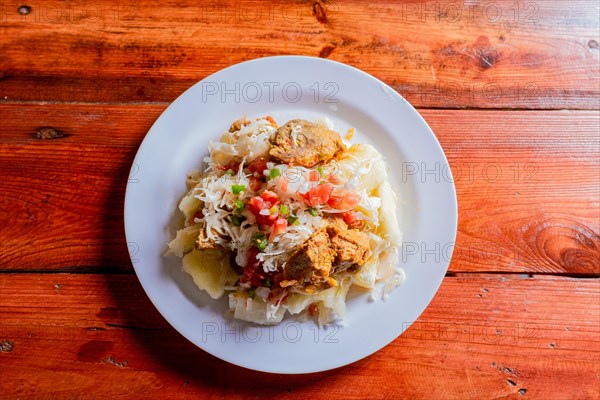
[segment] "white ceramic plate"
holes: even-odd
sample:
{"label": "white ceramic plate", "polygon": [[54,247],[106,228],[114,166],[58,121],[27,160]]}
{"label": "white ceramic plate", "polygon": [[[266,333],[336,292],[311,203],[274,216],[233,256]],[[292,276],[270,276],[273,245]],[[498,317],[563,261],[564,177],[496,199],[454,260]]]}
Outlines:
{"label": "white ceramic plate", "polygon": [[[310,57],[285,56],[258,59],[231,66],[208,77],[190,88],[168,107],[149,131],[139,149],[130,173],[125,202],[125,227],[132,262],[141,283],[152,302],[171,325],[194,344],[223,360],[251,369],[280,373],[304,373],[321,371],[346,365],[372,354],[394,340],[416,320],[432,299],[444,277],[451,257],[457,227],[457,207],[455,190],[445,156],[433,133],[415,109],[390,87],[366,73],[341,63]],[[386,158],[391,178],[399,199],[399,215],[404,241],[400,254],[401,264],[406,276],[404,283],[394,291],[386,301],[370,302],[367,295],[350,296],[344,325],[320,329],[311,321],[300,323],[288,318],[276,327],[262,327],[229,319],[223,315],[228,301],[214,301],[196,288],[190,277],[181,271],[179,258],[162,256],[167,243],[172,237],[179,219],[178,201],[185,192],[186,172],[200,166],[210,140],[215,140],[241,115],[252,116],[273,115],[280,124],[292,118],[330,117],[339,132],[356,127],[353,143],[371,142]]]}

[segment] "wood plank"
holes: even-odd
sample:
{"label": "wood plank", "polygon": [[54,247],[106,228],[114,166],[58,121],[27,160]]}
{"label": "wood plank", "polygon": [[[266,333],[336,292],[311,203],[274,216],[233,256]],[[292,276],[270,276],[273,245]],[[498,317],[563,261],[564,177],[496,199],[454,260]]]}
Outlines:
{"label": "wood plank", "polygon": [[[459,233],[451,271],[496,271],[598,274],[600,262],[599,167],[598,152],[600,123],[597,114],[588,112],[492,112],[427,110],[422,113],[433,128],[446,152],[455,178],[459,203]],[[163,106],[122,106],[58,105],[46,106],[24,105],[3,105],[6,124],[1,127],[2,181],[0,239],[2,244],[0,258],[1,269],[56,269],[109,267],[128,270],[130,266],[122,225],[122,206],[127,175],[136,150],[144,134],[162,110]],[[38,126],[53,126],[67,136],[54,140],[36,140],[33,135]],[[438,166],[436,175],[429,172],[436,167],[418,165],[416,172],[423,179],[447,179],[443,166]],[[426,258],[429,250],[415,244]],[[503,128],[493,122],[503,119]]]}
{"label": "wood plank", "polygon": [[[600,160],[600,119],[597,114],[545,113],[525,113],[511,114],[500,112],[457,115],[451,112],[422,111],[424,116],[436,134],[447,156],[455,182],[459,207],[459,222],[456,246],[451,270],[475,271],[488,270],[492,264],[495,271],[600,274]],[[418,174],[424,179],[437,179],[425,169],[433,170],[431,166],[419,166]]]}
{"label": "wood plank", "polygon": [[363,360],[337,370],[316,374],[288,376],[258,373],[230,365],[209,355],[185,340],[158,315],[133,275],[29,274],[1,274],[0,281],[2,392],[4,398],[25,397],[33,392],[40,398],[73,397],[83,393],[90,397],[217,398],[246,398],[250,395],[283,398],[517,398],[521,397],[574,399],[597,398],[600,382],[597,372],[600,359],[600,281],[596,279],[579,279],[539,276],[523,279],[514,276],[494,277],[446,278],[434,300],[420,318],[405,334],[377,353]]}
{"label": "wood plank", "polygon": [[[436,133],[448,157],[455,179],[459,204],[459,233],[451,271],[489,271],[600,274],[600,201],[599,116],[593,112],[522,112],[426,110],[422,113]],[[130,269],[122,222],[122,207],[127,176],[138,145],[164,106],[32,105],[20,104],[1,107],[5,123],[1,126],[2,190],[0,197],[0,241],[1,245],[0,268],[6,270],[46,270],[104,268]],[[400,173],[416,175],[418,179],[448,179],[444,166],[416,165]],[[39,126],[54,127],[67,136],[52,140],[33,139],[34,133]],[[413,243],[410,251],[420,251],[424,257],[431,257],[430,248]],[[445,244],[441,244],[440,256],[446,256]]]}
{"label": "wood plank", "polygon": [[[82,106],[4,106],[2,108],[2,139],[0,143],[2,186],[0,218],[0,264],[3,269],[69,269],[77,267],[131,269],[123,227],[123,203],[128,176],[137,148],[145,134],[164,107],[149,107],[133,108]],[[39,126],[52,126],[66,136],[53,140],[40,140],[32,138]]]}
{"label": "wood plank", "polygon": [[75,2],[31,3],[28,10],[19,11],[22,1],[3,0],[0,24],[2,61],[0,69],[0,99],[12,101],[75,102],[170,102],[193,83],[229,65],[253,58],[275,55],[294,54],[325,57],[353,65],[385,81],[418,107],[473,108],[597,109],[600,91],[598,3],[594,0],[528,2],[524,0],[500,0],[492,2],[384,1],[366,3],[356,0],[344,2],[231,0],[199,3],[187,0],[157,2],[153,1],[119,2],[101,0],[90,3]]}

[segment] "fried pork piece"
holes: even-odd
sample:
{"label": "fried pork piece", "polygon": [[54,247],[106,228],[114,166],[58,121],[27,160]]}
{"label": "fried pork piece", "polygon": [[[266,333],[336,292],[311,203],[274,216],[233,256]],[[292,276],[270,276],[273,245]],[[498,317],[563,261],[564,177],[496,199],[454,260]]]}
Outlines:
{"label": "fried pork piece", "polygon": [[288,122],[276,130],[276,132],[271,136],[270,141],[273,147],[270,149],[269,154],[283,163],[298,165],[309,168],[321,163],[325,163],[335,157],[339,153],[344,151],[345,147],[339,134],[322,125],[316,124],[309,121],[298,119],[288,121]]}
{"label": "fried pork piece", "polygon": [[229,132],[232,133],[233,133],[240,130],[243,127],[249,123],[249,122],[244,115],[243,117],[240,118],[230,125]]}
{"label": "fried pork piece", "polygon": [[311,293],[337,285],[335,280],[330,275],[334,273],[341,272],[346,270],[355,271],[365,262],[368,257],[370,249],[370,244],[368,236],[356,229],[349,229],[341,218],[331,218],[327,226],[313,234],[290,258],[284,266],[284,280],[281,284],[282,287],[293,286]]}
{"label": "fried pork piece", "polygon": [[327,281],[335,255],[329,243],[329,237],[326,230],[320,230],[314,234],[293,254],[287,262],[284,269],[284,279],[289,282],[294,281],[300,283],[305,281],[309,281],[315,284]]}
{"label": "fried pork piece", "polygon": [[[364,233],[356,229],[339,229],[339,225],[332,224],[327,228],[331,242],[331,246],[336,254],[333,264],[333,272],[341,272],[346,270],[353,271],[357,270],[367,259],[369,254],[370,244],[368,236]],[[338,220],[345,225],[343,220],[336,218]]]}

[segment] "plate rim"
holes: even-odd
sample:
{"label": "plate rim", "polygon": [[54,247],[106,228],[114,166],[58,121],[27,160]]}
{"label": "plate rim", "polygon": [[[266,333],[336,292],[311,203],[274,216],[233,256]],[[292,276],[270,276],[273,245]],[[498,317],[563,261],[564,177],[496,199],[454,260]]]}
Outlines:
{"label": "plate rim", "polygon": [[[128,177],[135,172],[136,162],[150,141],[148,138],[154,138],[161,134],[160,130],[155,129],[163,118],[174,108],[184,101],[184,95],[189,92],[195,87],[227,71],[247,65],[264,62],[276,62],[280,60],[309,60],[313,62],[333,65],[360,74],[363,78],[373,82],[388,90],[387,95],[395,97],[411,110],[411,114],[428,130],[438,153],[449,166],[448,160],[438,139],[429,125],[416,108],[400,94],[384,82],[368,73],[350,65],[333,60],[310,56],[288,55],[278,55],[251,59],[230,65],[211,74],[198,81],[185,90],[162,111],[144,136],[136,152]],[[384,348],[403,334],[406,329],[415,322],[431,303],[438,292],[445,276],[443,275],[436,286],[432,296],[425,306],[408,326],[390,340],[380,345],[373,351],[353,359],[333,365],[307,370],[286,370],[262,368],[257,368],[217,354],[210,349],[197,343],[180,329],[162,309],[151,295],[139,268],[133,260],[132,252],[129,252],[130,260],[136,275],[146,295],[156,309],[161,315],[178,333],[197,347],[213,356],[232,364],[249,369],[268,373],[291,374],[300,374],[320,372],[335,369],[348,365],[365,358]],[[447,204],[453,212],[447,219],[452,232],[451,242],[455,244],[458,224],[458,204],[456,190],[451,170],[447,169],[450,179],[448,187],[453,195],[447,198]],[[128,181],[126,186],[123,210],[123,219],[127,244],[129,249],[131,234],[128,221],[128,206],[134,186]],[[447,272],[455,247],[444,264],[444,271]]]}

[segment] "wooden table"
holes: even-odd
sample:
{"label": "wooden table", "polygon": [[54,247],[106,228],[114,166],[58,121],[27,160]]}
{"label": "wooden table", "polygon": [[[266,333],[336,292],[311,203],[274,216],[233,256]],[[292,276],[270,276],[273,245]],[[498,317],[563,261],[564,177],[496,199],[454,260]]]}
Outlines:
{"label": "wooden table", "polygon": [[[600,397],[600,154],[599,1],[415,1],[408,3],[389,1],[299,1],[264,3],[257,1],[83,1],[40,2],[1,0],[1,44],[0,343],[0,398],[261,398],[498,398],[587,399]],[[163,320],[144,294],[132,269],[123,229],[124,192],[133,158],[147,130],[168,104],[193,83],[231,64],[261,56],[297,54],[323,57],[353,65],[385,81],[417,107],[439,139],[454,173],[459,205],[457,247],[447,275],[436,297],[417,322],[392,344],[360,362],[329,372],[295,376],[264,374],[229,365],[190,344]]]}

